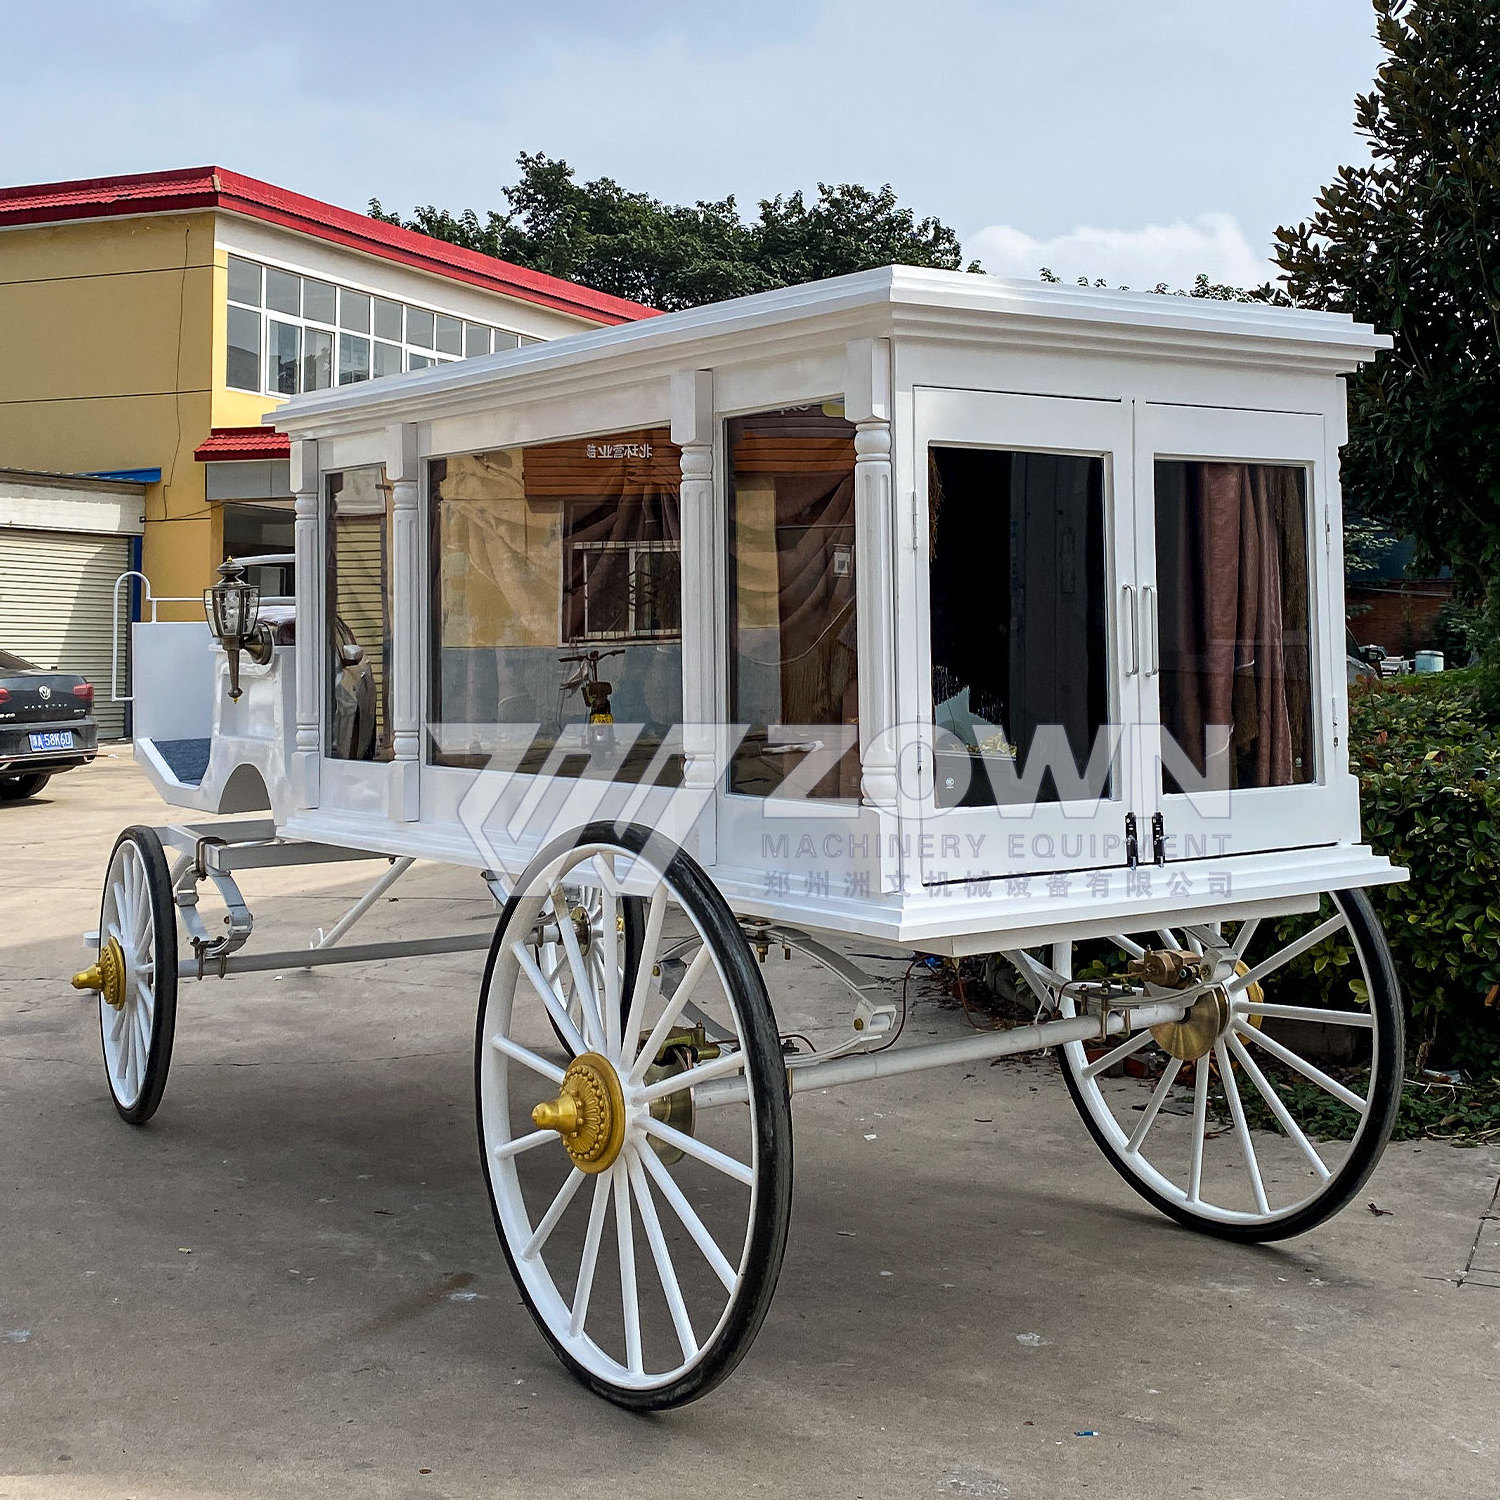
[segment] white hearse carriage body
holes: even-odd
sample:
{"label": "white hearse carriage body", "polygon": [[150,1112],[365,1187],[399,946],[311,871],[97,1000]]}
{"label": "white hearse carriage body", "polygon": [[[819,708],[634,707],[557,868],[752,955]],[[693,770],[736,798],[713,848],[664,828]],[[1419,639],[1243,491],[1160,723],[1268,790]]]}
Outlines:
{"label": "white hearse carriage body", "polygon": [[[132,1055],[120,978],[148,949],[176,974],[176,919],[194,941],[184,973],[271,965],[239,950],[250,930],[232,868],[360,853],[474,866],[504,899],[481,1002],[477,1097],[496,1224],[530,1307],[561,1358],[600,1393],[630,1406],[671,1406],[715,1385],[749,1344],[775,1282],[790,1201],[789,1091],[1055,1044],[1087,1127],[1130,1184],[1183,1223],[1243,1239],[1298,1233],[1348,1201],[1378,1158],[1400,1092],[1401,1016],[1394,976],[1363,888],[1402,877],[1360,841],[1357,784],[1348,767],[1338,450],[1345,437],[1343,376],[1389,341],[1339,315],[890,268],[642,321],[430,371],[293,399],[271,418],[291,437],[296,508],[295,605],[268,611],[247,659],[218,653],[212,702],[157,705],[140,673],[137,756],[168,802],[213,813],[269,811],[236,835],[211,824],[168,831],[176,868],[138,839],[111,864],[96,970],[114,1098],[129,1119],[154,1111],[165,1076],[160,997]],[[1033,1024],[944,1044],[893,1048],[897,1008],[827,941],[852,934],[937,956],[1003,952],[1038,1009]],[[751,953],[774,944],[804,951],[856,992],[850,1038],[828,1053],[787,1051]],[[686,1171],[741,1184],[742,1224],[706,1224],[677,1180]],[[1334,1148],[1303,1131],[1287,1080],[1330,1093],[1349,1113]],[[194,907],[204,877],[226,895],[228,932],[210,935]],[[621,1288],[601,1329],[593,1284],[607,1273]],[[637,1257],[656,1265],[654,1332]],[[1311,976],[1313,954],[1334,955],[1335,984]]]}

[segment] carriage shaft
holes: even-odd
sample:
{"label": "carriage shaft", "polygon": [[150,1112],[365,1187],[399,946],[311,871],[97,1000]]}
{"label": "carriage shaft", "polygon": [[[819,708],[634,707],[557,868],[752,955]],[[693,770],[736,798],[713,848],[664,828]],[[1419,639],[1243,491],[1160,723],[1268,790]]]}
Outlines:
{"label": "carriage shaft", "polygon": [[[1177,1001],[1159,1001],[1133,1005],[1128,1012],[1111,1010],[1104,1019],[1091,1015],[978,1034],[949,1041],[909,1046],[790,1066],[787,1070],[789,1088],[792,1094],[952,1065],[981,1062],[1076,1041],[1098,1039],[1182,1019],[1186,1008]],[[742,1076],[708,1083],[694,1090],[694,1105],[701,1109],[746,1101],[748,1088]]]}

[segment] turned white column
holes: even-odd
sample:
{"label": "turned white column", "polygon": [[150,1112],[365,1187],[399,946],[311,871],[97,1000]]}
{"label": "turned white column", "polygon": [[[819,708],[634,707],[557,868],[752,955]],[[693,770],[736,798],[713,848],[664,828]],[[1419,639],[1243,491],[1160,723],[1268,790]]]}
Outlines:
{"label": "turned white column", "polygon": [[708,371],[685,371],[673,376],[671,437],[681,448],[681,478],[679,490],[683,691],[684,785],[704,808],[697,821],[697,858],[708,865],[717,859],[713,811],[714,791],[722,769],[718,749],[723,712],[720,682],[720,644],[722,637],[717,585],[719,552],[715,508],[712,374]]}
{"label": "turned white column", "polygon": [[319,759],[321,751],[322,683],[319,644],[323,636],[323,573],[320,554],[320,487],[317,442],[304,438],[291,443],[291,485],[295,498],[294,548],[297,629],[295,638],[296,726],[292,774],[295,802],[302,808],[316,808],[319,798]]}
{"label": "turned white column", "polygon": [[846,350],[846,417],[855,424],[855,502],[859,731],[862,767],[861,796],[865,804],[894,811],[897,801],[897,705],[895,667],[897,625],[894,604],[895,554],[889,342],[867,338],[849,343]]}
{"label": "turned white column", "polygon": [[406,422],[390,427],[386,477],[392,488],[389,575],[392,647],[387,667],[387,688],[393,740],[393,765],[389,815],[397,821],[414,821],[418,818],[421,744],[421,627],[422,591],[416,425]]}

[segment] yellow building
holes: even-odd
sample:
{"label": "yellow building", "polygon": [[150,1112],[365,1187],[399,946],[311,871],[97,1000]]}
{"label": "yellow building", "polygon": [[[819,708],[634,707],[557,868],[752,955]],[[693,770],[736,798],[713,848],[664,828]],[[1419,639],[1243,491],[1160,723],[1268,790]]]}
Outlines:
{"label": "yellow building", "polygon": [[[426,237],[223,169],[206,168],[0,189],[0,472],[0,640],[0,648],[57,658],[45,661],[99,676],[100,626],[123,562],[141,568],[153,599],[195,598],[225,556],[290,550],[292,529],[285,441],[260,428],[263,413],[294,392],[398,374],[649,315],[642,306]],[[187,617],[192,606],[167,603],[159,617]],[[67,640],[95,642],[63,660]]]}

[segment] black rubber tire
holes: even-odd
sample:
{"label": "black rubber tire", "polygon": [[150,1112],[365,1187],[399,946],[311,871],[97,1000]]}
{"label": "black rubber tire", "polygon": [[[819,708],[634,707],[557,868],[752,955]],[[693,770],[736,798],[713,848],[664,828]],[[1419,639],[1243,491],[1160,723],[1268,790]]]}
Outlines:
{"label": "black rubber tire", "polygon": [[638,825],[594,823],[543,848],[522,876],[500,917],[484,972],[476,1030],[475,1096],[481,1163],[497,1234],[524,1304],[561,1363],[588,1389],[626,1410],[645,1412],[676,1408],[705,1396],[729,1376],[748,1351],[769,1310],[783,1262],[790,1223],[793,1177],[792,1123],[787,1078],[776,1022],[761,973],[723,896],[697,862],[679,848],[667,862],[666,879],[715,951],[730,984],[746,1053],[746,1074],[754,1097],[759,1178],[745,1270],[722,1329],[698,1362],[672,1383],[646,1391],[616,1386],[582,1365],[557,1341],[526,1289],[502,1226],[484,1141],[480,1069],[491,980],[508,921],[534,873],[570,849],[587,844],[610,843],[633,855],[661,847],[661,836]]}
{"label": "black rubber tire", "polygon": [[[148,901],[153,925],[154,972],[153,977],[153,1019],[143,1086],[134,1104],[123,1106],[115,1091],[106,1060],[106,1079],[117,1114],[129,1124],[139,1126],[150,1120],[160,1105],[169,1072],[175,1035],[178,962],[176,911],[168,865],[158,834],[149,826],[137,825],[126,828],[117,838],[106,874],[106,888],[118,849],[127,842],[135,845],[146,873]],[[103,1049],[105,1024],[101,1004],[100,1029]],[[104,918],[101,901],[100,933],[103,940]]]}
{"label": "black rubber tire", "polygon": [[34,773],[0,778],[0,800],[9,801],[24,800],[35,796],[43,790],[51,779],[51,773]]}
{"label": "black rubber tire", "polygon": [[1310,1231],[1347,1206],[1364,1185],[1380,1159],[1399,1114],[1404,1073],[1404,1009],[1399,982],[1381,924],[1365,891],[1357,889],[1327,893],[1347,919],[1349,934],[1362,955],[1369,978],[1370,1007],[1377,1019],[1373,1089],[1368,1110],[1352,1141],[1347,1155],[1319,1195],[1286,1214],[1259,1224],[1228,1224],[1200,1216],[1159,1194],[1124,1163],[1091,1114],[1065,1054],[1060,1057],[1062,1076],[1081,1118],[1108,1161],[1127,1184],[1162,1213],[1189,1228],[1213,1237],[1241,1243],[1263,1243],[1289,1238]]}

